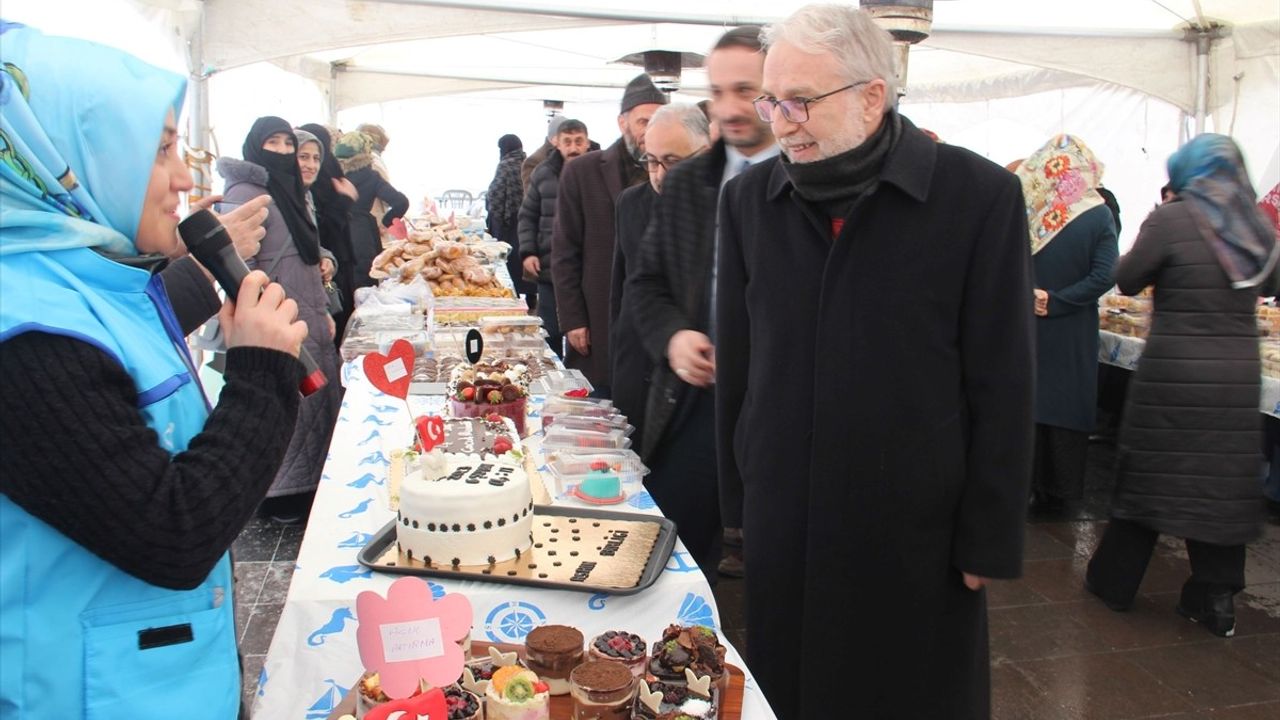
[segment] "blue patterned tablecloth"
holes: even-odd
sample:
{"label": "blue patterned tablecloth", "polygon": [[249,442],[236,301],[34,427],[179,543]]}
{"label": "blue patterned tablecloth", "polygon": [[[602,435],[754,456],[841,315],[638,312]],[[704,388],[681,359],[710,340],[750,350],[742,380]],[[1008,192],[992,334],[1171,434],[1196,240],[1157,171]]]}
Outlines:
{"label": "blue patterned tablecloth", "polygon": [[[398,576],[375,573],[357,563],[357,553],[395,514],[388,507],[387,478],[390,450],[407,445],[411,434],[410,410],[402,400],[379,393],[368,384],[355,361],[343,367],[346,395],[280,620],[261,674],[253,717],[274,720],[323,720],[363,673],[356,643],[355,600],[360,591],[373,590],[383,594]],[[704,624],[719,627],[719,615],[711,589],[680,543],[654,586],[634,596],[613,596],[469,581],[430,580],[435,595],[458,591],[468,597],[473,607],[473,640],[520,643],[530,629],[542,624],[567,624],[580,628],[587,638],[610,629],[626,629],[652,640],[671,622]],[[747,670],[743,719],[764,720],[775,717]],[[413,414],[441,411],[443,396],[409,396]],[[659,514],[651,498],[643,491],[630,499],[627,510]],[[730,644],[728,661],[746,670],[745,661]],[[534,421],[541,402],[536,397],[529,408]]]}
{"label": "blue patterned tablecloth", "polygon": [[[1141,355],[1145,346],[1145,339],[1117,334],[1106,330],[1099,330],[1099,362],[1131,370],[1136,370]],[[1262,383],[1260,398],[1260,411],[1265,414],[1280,418],[1280,380],[1265,375],[1261,377]]]}

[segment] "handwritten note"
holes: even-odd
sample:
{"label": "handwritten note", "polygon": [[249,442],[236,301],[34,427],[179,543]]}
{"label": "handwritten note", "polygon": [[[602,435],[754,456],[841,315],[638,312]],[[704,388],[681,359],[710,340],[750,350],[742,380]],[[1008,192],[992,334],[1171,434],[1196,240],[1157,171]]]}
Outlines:
{"label": "handwritten note", "polygon": [[383,624],[379,628],[382,640],[385,659],[389,662],[414,661],[440,657],[445,653],[445,647],[440,622],[437,617],[414,621]]}

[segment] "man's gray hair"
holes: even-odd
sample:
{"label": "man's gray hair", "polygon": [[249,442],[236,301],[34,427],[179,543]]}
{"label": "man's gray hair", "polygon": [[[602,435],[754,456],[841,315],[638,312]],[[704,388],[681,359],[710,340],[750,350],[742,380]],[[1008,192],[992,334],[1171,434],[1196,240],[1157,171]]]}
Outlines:
{"label": "man's gray hair", "polygon": [[885,109],[892,108],[897,100],[897,84],[893,44],[890,34],[879,26],[866,12],[848,5],[816,4],[803,7],[788,17],[766,27],[762,33],[762,39],[766,50],[778,42],[785,42],[804,52],[813,54],[831,53],[844,67],[851,83],[879,78],[886,82]]}
{"label": "man's gray hair", "polygon": [[662,106],[655,112],[649,122],[650,126],[662,122],[676,122],[683,126],[686,132],[694,143],[710,143],[709,120],[698,105],[683,103]]}

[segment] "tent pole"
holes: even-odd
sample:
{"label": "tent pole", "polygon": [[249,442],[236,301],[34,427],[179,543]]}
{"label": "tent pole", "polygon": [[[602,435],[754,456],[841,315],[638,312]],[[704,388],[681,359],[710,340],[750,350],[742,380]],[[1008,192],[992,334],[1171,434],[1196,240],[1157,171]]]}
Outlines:
{"label": "tent pole", "polygon": [[329,127],[334,128],[338,128],[337,119],[338,111],[337,107],[338,91],[338,80],[339,68],[337,63],[330,63],[330,79],[327,98],[328,120]]}
{"label": "tent pole", "polygon": [[1208,102],[1209,68],[1209,56],[1212,40],[1210,32],[1203,28],[1197,28],[1195,32],[1196,60],[1195,127],[1196,135],[1204,133]]}
{"label": "tent pole", "polygon": [[205,5],[201,3],[195,30],[188,44],[188,68],[193,86],[190,122],[189,152],[187,161],[193,172],[194,187],[187,197],[192,200],[199,199],[212,193],[212,177],[210,172],[211,156],[209,150],[209,109],[208,76],[204,65],[203,46],[203,37],[205,14]]}

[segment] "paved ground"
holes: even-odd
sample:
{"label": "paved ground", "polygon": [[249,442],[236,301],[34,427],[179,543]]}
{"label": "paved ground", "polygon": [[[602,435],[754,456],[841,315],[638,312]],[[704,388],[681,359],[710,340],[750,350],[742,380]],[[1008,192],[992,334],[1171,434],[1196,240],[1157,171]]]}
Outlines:
{"label": "paved ground", "polygon": [[[1250,547],[1247,570],[1248,588],[1237,599],[1237,638],[1219,639],[1173,613],[1179,589],[1189,572],[1184,548],[1177,541],[1162,539],[1143,584],[1136,608],[1125,614],[1111,612],[1082,588],[1083,569],[1104,527],[1113,479],[1111,445],[1091,444],[1087,500],[1065,518],[1028,523],[1024,578],[998,584],[990,590],[993,703],[996,720],[1059,720],[1159,718],[1182,720],[1275,720],[1280,717],[1280,523],[1272,521],[1263,540]],[[239,637],[245,658],[245,698],[251,697],[286,595],[303,530],[254,519],[235,544]],[[746,651],[742,581],[725,580],[716,591],[724,632],[738,648]]]}

